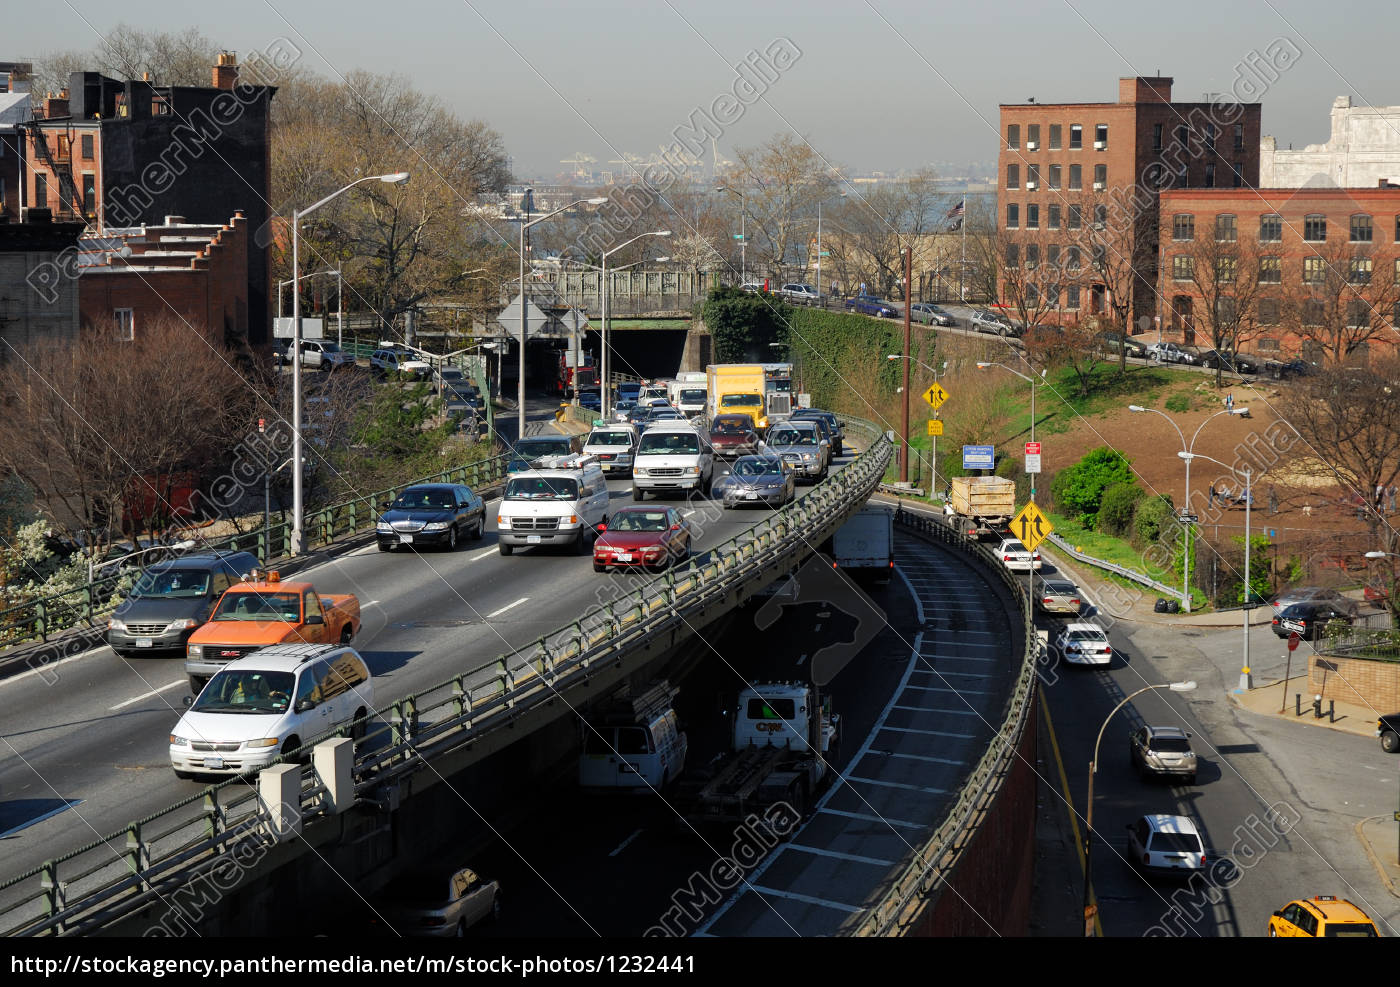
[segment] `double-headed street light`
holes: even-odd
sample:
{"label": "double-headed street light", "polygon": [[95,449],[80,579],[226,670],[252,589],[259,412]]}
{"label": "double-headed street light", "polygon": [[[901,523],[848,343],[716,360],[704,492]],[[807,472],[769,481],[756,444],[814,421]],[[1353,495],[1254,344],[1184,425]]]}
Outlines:
{"label": "double-headed street light", "polygon": [[609,340],[608,325],[609,313],[608,309],[609,289],[607,266],[607,259],[610,255],[639,240],[648,237],[669,237],[673,234],[669,229],[642,233],[610,249],[603,251],[601,255],[602,285],[602,315],[600,375],[601,385],[601,416],[605,421],[610,419],[608,367],[608,352]]}
{"label": "double-headed street light", "polygon": [[1083,905],[1086,937],[1092,936],[1096,906],[1092,902],[1092,883],[1091,854],[1093,835],[1094,782],[1100,745],[1108,724],[1117,713],[1133,699],[1149,691],[1164,690],[1181,693],[1193,692],[1197,687],[1195,680],[1165,684],[1150,685],[1131,693],[1109,712],[1098,732],[1088,773],[1088,794],[1086,808],[1086,826],[1084,838],[1084,882]]}
{"label": "double-headed street light", "polygon": [[303,516],[304,512],[302,417],[301,350],[301,311],[299,287],[299,224],[301,219],[351,189],[366,182],[377,181],[389,184],[403,184],[411,178],[409,172],[397,172],[361,178],[324,197],[303,210],[294,210],[292,217],[293,311],[292,365],[293,369],[293,406],[292,411],[293,443],[293,513],[290,552],[294,556],[304,552]]}

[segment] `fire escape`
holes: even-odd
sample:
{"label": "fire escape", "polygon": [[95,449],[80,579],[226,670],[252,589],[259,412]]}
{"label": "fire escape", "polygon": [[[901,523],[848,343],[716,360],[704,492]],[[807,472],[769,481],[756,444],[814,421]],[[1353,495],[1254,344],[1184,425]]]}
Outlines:
{"label": "fire escape", "polygon": [[47,128],[35,126],[30,131],[35,156],[57,179],[59,208],[54,211],[55,219],[94,219],[92,215],[85,213],[83,195],[74,182],[72,171],[72,151],[74,132],[71,127],[57,133],[57,152],[50,148]]}

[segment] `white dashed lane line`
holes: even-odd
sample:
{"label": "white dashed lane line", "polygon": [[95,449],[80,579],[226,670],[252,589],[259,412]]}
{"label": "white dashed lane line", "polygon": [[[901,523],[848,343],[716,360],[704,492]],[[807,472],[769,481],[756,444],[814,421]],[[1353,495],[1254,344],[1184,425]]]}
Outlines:
{"label": "white dashed lane line", "polygon": [[145,700],[167,691],[187,685],[186,680],[181,679],[156,689],[122,702],[109,708],[109,711],[116,711]]}
{"label": "white dashed lane line", "polygon": [[518,606],[528,601],[529,597],[523,597],[487,615],[486,619],[491,619],[497,617]]}

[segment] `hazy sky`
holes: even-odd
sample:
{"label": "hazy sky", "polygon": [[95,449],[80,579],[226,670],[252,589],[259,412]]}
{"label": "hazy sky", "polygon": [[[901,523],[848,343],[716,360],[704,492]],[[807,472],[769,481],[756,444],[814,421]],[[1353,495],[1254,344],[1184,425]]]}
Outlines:
{"label": "hazy sky", "polygon": [[[330,77],[355,67],[404,75],[466,117],[484,119],[501,132],[519,173],[547,175],[568,169],[558,161],[584,151],[605,167],[623,152],[647,153],[671,141],[696,110],[735,90],[736,64],[777,44],[794,59],[750,106],[731,101],[718,145],[721,157],[780,132],[797,132],[834,163],[855,171],[896,170],[938,161],[995,161],[998,102],[1115,101],[1118,76],[1160,73],[1174,77],[1176,98],[1198,100],[1203,92],[1262,92],[1263,128],[1284,146],[1326,140],[1331,101],[1346,93],[1358,104],[1400,104],[1400,80],[1394,72],[1393,8],[1378,2],[1180,1],[1149,15],[1141,4],[1095,0],[980,0],[957,4],[895,0],[814,3],[696,0],[541,2],[396,0],[392,3],[314,0],[197,4],[127,0],[118,12],[107,2],[60,0],[7,10],[0,60],[36,57],[56,49],[90,48],[118,21],[170,31],[194,25],[215,42],[240,54],[290,44],[303,64]],[[1277,79],[1268,52],[1290,49],[1299,53]]]}

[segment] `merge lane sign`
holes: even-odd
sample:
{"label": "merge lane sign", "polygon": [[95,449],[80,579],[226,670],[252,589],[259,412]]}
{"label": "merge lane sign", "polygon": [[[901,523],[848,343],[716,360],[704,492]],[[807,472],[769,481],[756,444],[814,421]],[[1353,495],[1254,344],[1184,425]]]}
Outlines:
{"label": "merge lane sign", "polygon": [[939,383],[934,383],[923,394],[924,400],[935,410],[939,409],[944,402],[950,397],[948,393]]}
{"label": "merge lane sign", "polygon": [[1013,519],[1009,528],[1027,550],[1034,552],[1053,530],[1053,526],[1034,502],[1029,502]]}

